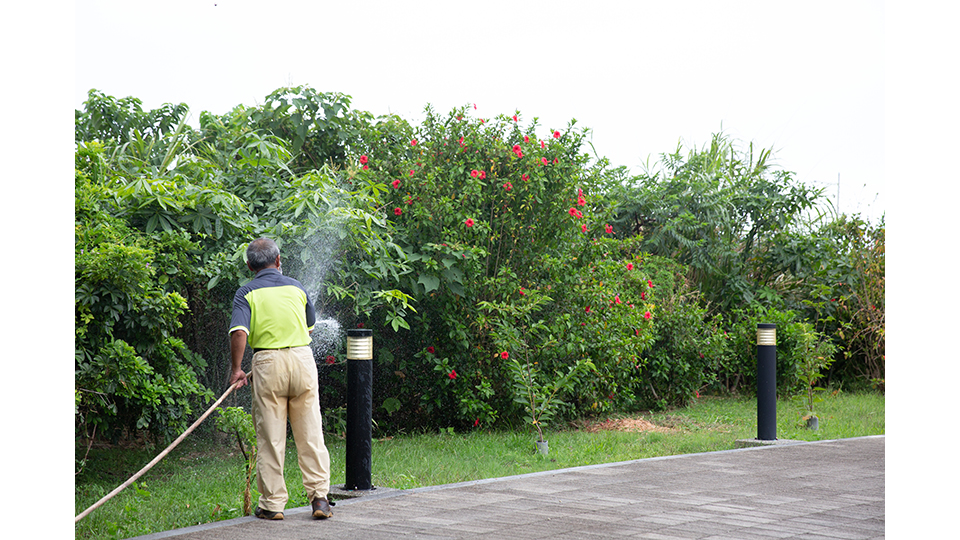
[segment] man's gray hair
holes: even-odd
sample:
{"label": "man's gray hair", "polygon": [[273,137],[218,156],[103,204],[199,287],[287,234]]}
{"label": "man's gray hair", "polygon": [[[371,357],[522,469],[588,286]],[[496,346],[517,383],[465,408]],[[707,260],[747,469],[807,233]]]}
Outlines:
{"label": "man's gray hair", "polygon": [[248,263],[252,270],[256,272],[274,263],[277,257],[280,253],[278,247],[274,241],[268,238],[259,238],[249,243],[246,253]]}

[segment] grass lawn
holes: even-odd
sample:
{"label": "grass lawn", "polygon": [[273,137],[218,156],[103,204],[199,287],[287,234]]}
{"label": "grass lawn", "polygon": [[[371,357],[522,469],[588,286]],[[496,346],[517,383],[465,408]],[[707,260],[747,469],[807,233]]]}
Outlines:
{"label": "grass lawn", "polygon": [[[652,457],[732,449],[737,439],[756,438],[756,404],[754,399],[703,397],[682,410],[608,417],[544,431],[549,443],[549,456],[535,453],[535,432],[472,431],[463,434],[446,431],[435,434],[381,436],[374,440],[372,481],[375,486],[405,489],[563,468]],[[132,485],[75,525],[75,538],[125,538],[243,516],[244,461],[235,443],[223,438],[190,437]],[[804,429],[797,404],[783,399],[777,406],[778,439],[823,440],[885,434],[885,400],[883,394],[836,392],[818,404],[819,431]],[[163,449],[91,449],[86,468],[75,482],[75,515],[80,513],[135,474]],[[293,440],[288,442],[285,470],[290,497],[288,508],[309,505],[300,480]],[[328,436],[327,445],[331,455],[332,486],[344,484],[344,441]],[[81,457],[86,448],[76,450]]]}

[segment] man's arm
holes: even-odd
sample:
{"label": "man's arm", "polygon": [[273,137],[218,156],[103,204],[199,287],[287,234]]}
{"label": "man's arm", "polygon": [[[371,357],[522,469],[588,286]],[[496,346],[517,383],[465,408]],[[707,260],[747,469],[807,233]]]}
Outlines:
{"label": "man's arm", "polygon": [[243,356],[247,342],[247,333],[242,330],[236,330],[230,334],[231,362],[231,370],[230,377],[228,381],[228,387],[240,381],[236,388],[239,388],[247,384],[247,377],[241,366]]}

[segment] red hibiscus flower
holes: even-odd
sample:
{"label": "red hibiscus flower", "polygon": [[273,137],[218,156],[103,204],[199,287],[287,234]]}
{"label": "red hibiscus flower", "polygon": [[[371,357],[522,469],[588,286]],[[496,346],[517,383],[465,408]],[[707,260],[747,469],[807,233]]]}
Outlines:
{"label": "red hibiscus flower", "polygon": [[651,280],[648,280],[648,286],[649,288],[653,288],[654,287]]}
{"label": "red hibiscus flower", "polygon": [[394,214],[399,217],[402,213],[402,209],[398,207],[397,206],[394,210]]}
{"label": "red hibiscus flower", "polygon": [[545,158],[541,158],[541,163],[542,165],[546,165],[548,164],[548,160],[544,157]]}
{"label": "red hibiscus flower", "polygon": [[529,143],[529,136],[524,136],[524,141],[525,143]]}
{"label": "red hibiscus flower", "polygon": [[506,191],[508,191],[512,190],[512,183],[508,181],[502,186],[504,187]]}
{"label": "red hibiscus flower", "polygon": [[362,168],[362,170],[368,170],[369,168],[369,166],[368,165],[364,165]]}
{"label": "red hibiscus flower", "polygon": [[582,226],[581,224],[581,229],[583,233],[586,233],[587,231],[587,227],[584,223]]}
{"label": "red hibiscus flower", "polygon": [[605,231],[607,234],[611,234],[613,231],[613,227],[608,224],[606,225],[605,226]]}
{"label": "red hibiscus flower", "polygon": [[553,134],[553,137],[558,139],[561,136],[559,131],[555,131]]}
{"label": "red hibiscus flower", "polygon": [[409,172],[409,176],[413,176],[414,174],[414,170],[411,169]]}
{"label": "red hibiscus flower", "polygon": [[413,204],[413,200],[412,198],[408,198],[406,202],[408,205],[412,205]]}
{"label": "red hibiscus flower", "polygon": [[334,356],[327,355],[325,361],[326,359],[326,364],[332,364],[336,362],[336,360]]}
{"label": "red hibiscus flower", "polygon": [[648,311],[647,310],[644,314],[644,318],[648,320],[652,318],[652,314]]}
{"label": "red hibiscus flower", "polygon": [[576,217],[577,216],[577,212],[576,208],[572,207],[571,207],[568,212],[572,217]]}
{"label": "red hibiscus flower", "polygon": [[525,293],[523,288],[521,286],[519,289],[519,294],[523,296],[525,296]]}
{"label": "red hibiscus flower", "polygon": [[417,142],[417,140],[416,139],[412,139],[410,143],[411,146],[416,146]]}
{"label": "red hibiscus flower", "polygon": [[455,379],[457,376],[457,374],[455,370],[452,370],[448,375],[449,378],[451,379]]}
{"label": "red hibiscus flower", "polygon": [[477,427],[479,426],[479,418],[477,418],[472,426]]}
{"label": "red hibiscus flower", "polygon": [[395,179],[391,184],[394,189],[399,189],[400,185],[400,181],[399,179]]}
{"label": "red hibiscus flower", "polygon": [[500,355],[501,359],[505,360],[509,358],[509,353],[506,351],[504,351],[500,353]]}
{"label": "red hibiscus flower", "polygon": [[522,174],[522,179],[523,181],[527,181],[529,180],[529,176],[526,174]]}
{"label": "red hibiscus flower", "polygon": [[633,270],[634,266],[632,263],[627,263],[627,269],[628,271]]}
{"label": "red hibiscus flower", "polygon": [[435,348],[432,346],[428,346],[426,349],[427,352],[432,354],[435,353]]}
{"label": "red hibiscus flower", "polygon": [[641,299],[644,300],[645,300],[645,292],[641,291]]}
{"label": "red hibiscus flower", "polygon": [[478,175],[479,174],[477,170],[471,170],[470,176],[474,178],[476,178]]}
{"label": "red hibiscus flower", "polygon": [[360,163],[362,164],[366,164],[368,161],[368,156],[364,155],[361,155],[360,158]]}
{"label": "red hibiscus flower", "polygon": [[589,307],[588,305],[585,309],[586,314],[587,313],[590,313],[591,311],[590,305]]}
{"label": "red hibiscus flower", "polygon": [[585,206],[586,202],[584,198],[583,197],[579,197],[577,203],[580,206]]}
{"label": "red hibiscus flower", "polygon": [[517,115],[513,115],[512,118],[514,122],[517,122],[518,120]]}
{"label": "red hibiscus flower", "polygon": [[619,297],[619,295],[616,295],[614,301],[615,304],[620,304],[622,303]]}
{"label": "red hibiscus flower", "polygon": [[472,227],[474,224],[475,223],[473,219],[472,218],[468,218],[465,222],[465,225],[468,227]]}
{"label": "red hibiscus flower", "polygon": [[545,148],[545,142],[541,140],[538,142],[540,142],[541,148]]}
{"label": "red hibiscus flower", "polygon": [[486,178],[486,174],[485,171],[480,170],[479,173],[478,177],[482,180]]}

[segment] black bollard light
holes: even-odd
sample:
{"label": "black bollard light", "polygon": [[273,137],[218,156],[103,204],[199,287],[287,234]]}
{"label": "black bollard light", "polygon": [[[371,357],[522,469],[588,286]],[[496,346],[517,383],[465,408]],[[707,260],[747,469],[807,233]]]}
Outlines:
{"label": "black bollard light", "polygon": [[373,376],[372,363],[372,329],[348,329],[347,334],[347,412],[346,423],[345,490],[369,490],[374,489],[371,482],[372,454],[372,380]]}
{"label": "black bollard light", "polygon": [[776,441],[776,364],[777,360],[776,351],[776,325],[769,323],[758,323],[757,328],[757,410],[758,440]]}

